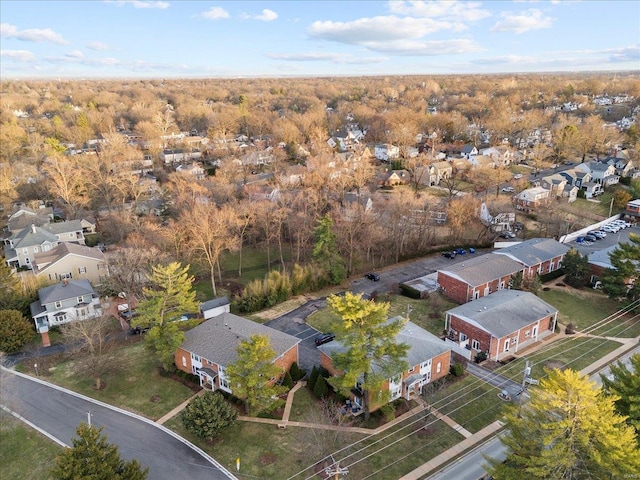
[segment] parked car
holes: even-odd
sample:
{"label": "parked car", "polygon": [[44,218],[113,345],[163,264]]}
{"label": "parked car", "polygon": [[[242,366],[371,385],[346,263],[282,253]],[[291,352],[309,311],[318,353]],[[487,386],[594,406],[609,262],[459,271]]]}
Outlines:
{"label": "parked car", "polygon": [[370,273],[365,274],[365,278],[366,278],[372,281],[376,281],[376,282],[380,280],[380,278],[378,274],[370,272]]}
{"label": "parked car", "polygon": [[335,334],[331,333],[323,333],[315,337],[314,341],[316,346],[319,346],[330,342],[334,340],[335,338]]}
{"label": "parked car", "polygon": [[598,231],[591,231],[593,232],[589,232],[589,234],[594,236],[598,239],[602,239],[606,237],[606,232]]}
{"label": "parked car", "polygon": [[513,228],[515,232],[520,231],[524,229],[524,225],[522,222],[516,221],[515,223],[514,221]]}
{"label": "parked car", "polygon": [[513,177],[513,179],[518,180],[524,177],[523,176],[522,174],[515,174]]}
{"label": "parked car", "polygon": [[597,237],[593,235],[589,234],[588,234],[584,236],[585,241],[594,242],[597,240]]}
{"label": "parked car", "polygon": [[615,225],[614,225],[609,224],[605,225],[600,229],[608,233],[617,233],[620,229],[621,228]]}
{"label": "parked car", "polygon": [[144,327],[138,326],[134,326],[136,327],[130,327],[129,332],[130,335],[140,335],[147,332],[150,328],[149,326]]}
{"label": "parked car", "polygon": [[458,247],[459,248],[455,248],[454,251],[456,254],[457,255],[462,255],[466,254],[466,250],[464,248]]}
{"label": "parked car", "polygon": [[476,252],[476,250],[472,247],[469,248],[469,253],[471,254],[475,254]]}
{"label": "parked car", "polygon": [[450,251],[452,252],[444,252],[442,255],[446,258],[452,259],[456,257],[457,253],[456,255],[455,251]]}
{"label": "parked car", "polygon": [[510,231],[503,231],[505,232],[501,232],[499,236],[502,238],[509,239],[516,238],[516,234]]}
{"label": "parked car", "polygon": [[513,187],[507,186],[509,187],[505,187],[501,188],[501,192],[506,193],[513,193],[515,191]]}

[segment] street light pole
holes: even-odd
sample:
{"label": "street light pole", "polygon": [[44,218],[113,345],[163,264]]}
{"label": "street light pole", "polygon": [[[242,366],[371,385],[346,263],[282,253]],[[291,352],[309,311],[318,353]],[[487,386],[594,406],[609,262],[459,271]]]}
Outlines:
{"label": "street light pole", "polygon": [[37,378],[39,375],[38,368],[38,364],[36,363],[34,363],[34,367],[36,375]]}

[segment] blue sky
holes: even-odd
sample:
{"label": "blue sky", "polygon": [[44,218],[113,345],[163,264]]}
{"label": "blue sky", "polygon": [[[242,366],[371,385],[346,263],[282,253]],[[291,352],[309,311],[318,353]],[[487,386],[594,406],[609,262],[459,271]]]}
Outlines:
{"label": "blue sky", "polygon": [[63,1],[1,0],[0,5],[0,78],[157,78],[196,77],[445,74],[558,71],[640,70],[640,2],[635,0],[613,1],[312,1],[212,1],[152,0]]}

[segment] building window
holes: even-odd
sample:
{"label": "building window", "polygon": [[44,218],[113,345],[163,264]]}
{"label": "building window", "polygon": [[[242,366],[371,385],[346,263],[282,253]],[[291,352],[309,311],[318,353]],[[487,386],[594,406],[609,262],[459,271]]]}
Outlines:
{"label": "building window", "polygon": [[473,350],[478,351],[480,350],[480,344],[476,339],[472,339],[471,343],[472,347]]}
{"label": "building window", "polygon": [[56,301],[55,304],[55,308],[57,309],[62,308],[62,302],[60,301]]}
{"label": "building window", "polygon": [[441,372],[441,362],[438,362],[436,366],[436,372],[439,373]]}
{"label": "building window", "polygon": [[530,337],[530,331],[528,330],[526,331],[525,332],[525,337]]}
{"label": "building window", "polygon": [[78,268],[79,274],[86,274],[87,270],[86,271],[86,267],[80,267]]}
{"label": "building window", "polygon": [[191,355],[191,356],[194,361],[199,362],[201,361],[201,359],[198,355],[194,354]]}
{"label": "building window", "polygon": [[77,298],[77,302],[79,303],[83,303],[83,296],[78,296]]}
{"label": "building window", "polygon": [[473,296],[474,299],[478,299],[479,297],[479,293],[478,291],[474,291]]}
{"label": "building window", "polygon": [[38,253],[39,252],[39,248],[36,246],[34,246],[34,253]]}
{"label": "building window", "polygon": [[64,274],[60,274],[59,277],[62,280],[69,279],[73,278],[72,277],[71,273],[62,273]]}
{"label": "building window", "polygon": [[464,341],[468,339],[467,335],[461,332],[459,335],[460,339],[460,341]]}

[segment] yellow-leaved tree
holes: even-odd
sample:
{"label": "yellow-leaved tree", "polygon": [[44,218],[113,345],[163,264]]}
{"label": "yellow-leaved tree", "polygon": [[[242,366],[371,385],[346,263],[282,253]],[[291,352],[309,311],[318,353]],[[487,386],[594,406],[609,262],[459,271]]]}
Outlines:
{"label": "yellow-leaved tree", "polygon": [[640,471],[640,452],[633,428],[626,424],[626,417],[617,414],[614,408],[615,396],[606,396],[595,382],[575,371],[568,369],[563,371],[555,369],[547,372],[548,377],[530,390],[530,402],[520,406],[515,405],[509,409],[506,418],[508,432],[500,439],[507,448],[507,458],[504,463],[493,459],[487,459],[490,464],[489,472],[495,479],[506,480],[539,479],[598,479],[631,478],[637,476]]}

